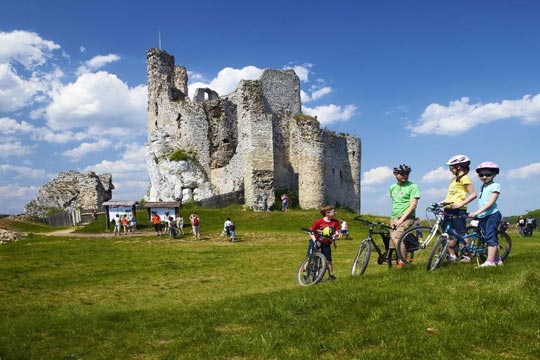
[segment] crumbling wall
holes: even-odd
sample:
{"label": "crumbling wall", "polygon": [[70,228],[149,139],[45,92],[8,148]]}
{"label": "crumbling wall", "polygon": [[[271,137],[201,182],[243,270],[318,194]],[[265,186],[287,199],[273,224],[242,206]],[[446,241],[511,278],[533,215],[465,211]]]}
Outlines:
{"label": "crumbling wall", "polygon": [[174,57],[161,50],[152,49],[147,52],[148,68],[148,125],[147,164],[151,183],[149,201],[182,201],[199,200],[243,190],[245,203],[250,207],[259,206],[261,192],[265,192],[270,206],[274,203],[274,190],[298,190],[300,205],[305,208],[315,208],[324,203],[337,204],[359,210],[360,194],[360,139],[323,130],[316,118],[301,115],[300,80],[293,70],[265,70],[258,80],[241,81],[236,91],[220,97],[212,88],[197,89],[191,101],[187,94],[188,75],[184,67],[175,67]]}

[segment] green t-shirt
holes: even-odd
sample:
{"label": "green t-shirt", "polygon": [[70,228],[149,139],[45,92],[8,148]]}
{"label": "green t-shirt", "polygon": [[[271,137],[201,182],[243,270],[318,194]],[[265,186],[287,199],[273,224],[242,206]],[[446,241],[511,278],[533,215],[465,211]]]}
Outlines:
{"label": "green t-shirt", "polygon": [[[402,184],[396,183],[390,186],[389,190],[390,196],[392,200],[392,211],[391,218],[398,218],[403,215],[405,211],[409,208],[411,199],[414,198],[420,199],[420,194],[419,189],[417,185],[409,181]],[[414,210],[410,216],[412,217],[416,217]]]}

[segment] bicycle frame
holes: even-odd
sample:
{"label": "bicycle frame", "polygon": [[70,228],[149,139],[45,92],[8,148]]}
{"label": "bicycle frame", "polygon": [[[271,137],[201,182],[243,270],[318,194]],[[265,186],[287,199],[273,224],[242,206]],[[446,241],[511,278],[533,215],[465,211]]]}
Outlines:
{"label": "bicycle frame", "polygon": [[[397,254],[394,254],[395,249],[389,247],[390,238],[389,234],[390,226],[381,223],[377,223],[364,220],[358,217],[354,219],[357,220],[368,226],[368,233],[365,239],[361,240],[358,252],[353,262],[352,271],[352,275],[362,275],[368,266],[372,247],[374,248],[378,255],[377,262],[380,265],[386,262],[390,268],[394,260],[398,262]],[[380,235],[383,242],[384,248],[375,241],[373,235]],[[381,230],[374,230],[378,227]],[[388,244],[386,241],[388,238]]]}

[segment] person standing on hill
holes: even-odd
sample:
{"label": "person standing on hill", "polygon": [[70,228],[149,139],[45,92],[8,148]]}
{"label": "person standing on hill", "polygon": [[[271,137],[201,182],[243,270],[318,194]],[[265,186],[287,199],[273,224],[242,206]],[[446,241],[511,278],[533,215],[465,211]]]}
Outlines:
{"label": "person standing on hill", "polygon": [[197,214],[192,214],[191,218],[192,228],[192,232],[195,240],[200,240],[200,220]]}
{"label": "person standing on hill", "polygon": [[334,270],[332,260],[331,249],[331,245],[334,239],[339,236],[340,229],[340,225],[339,221],[335,219],[336,215],[335,209],[333,205],[325,205],[320,208],[320,212],[323,217],[316,220],[311,227],[310,241],[308,246],[307,257],[316,246],[319,247],[321,252],[327,260],[329,280],[335,280]]}
{"label": "person standing on hill", "polygon": [[479,219],[479,228],[481,229],[484,239],[488,246],[488,252],[487,259],[480,267],[485,267],[502,266],[503,262],[499,254],[498,229],[502,216],[498,208],[497,201],[499,197],[502,186],[494,181],[494,177],[499,174],[500,169],[496,163],[488,161],[489,162],[483,162],[475,169],[478,175],[483,184],[478,199],[479,209],[469,214],[469,217]]}
{"label": "person standing on hill", "polygon": [[184,236],[183,225],[184,227],[184,219],[182,215],[180,214],[179,214],[176,220],[177,221],[177,225],[178,231],[182,234],[180,235]]}
{"label": "person standing on hill", "polygon": [[[389,246],[390,249],[395,249],[399,240],[406,230],[413,225],[416,217],[415,210],[417,206],[420,195],[419,189],[417,185],[409,180],[409,176],[412,170],[407,164],[400,164],[393,169],[393,173],[397,181],[396,183],[390,186],[389,191],[390,197],[392,201],[391,226],[390,236],[391,240]],[[395,267],[402,268],[404,264],[400,259]],[[402,254],[406,253],[403,243]]]}
{"label": "person standing on hill", "polygon": [[163,235],[161,223],[161,218],[155,211],[151,213],[153,214],[151,218],[152,223],[157,236]]}
{"label": "person standing on hill", "polygon": [[[446,164],[454,177],[451,181],[449,185],[446,197],[444,202],[451,203],[445,209],[446,214],[444,218],[442,227],[444,230],[449,223],[459,236],[464,236],[466,233],[466,227],[467,205],[477,197],[471,178],[468,175],[470,168],[470,159],[464,155],[455,155],[448,160]],[[448,245],[449,261],[457,261],[456,250],[455,252],[456,239],[450,236],[448,240]],[[470,257],[464,255],[461,262],[470,262]]]}

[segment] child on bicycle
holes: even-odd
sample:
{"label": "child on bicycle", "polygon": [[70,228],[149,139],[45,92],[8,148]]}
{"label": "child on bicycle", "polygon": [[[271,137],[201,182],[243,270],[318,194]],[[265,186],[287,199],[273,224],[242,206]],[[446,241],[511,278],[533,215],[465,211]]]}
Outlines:
{"label": "child on bicycle", "polygon": [[329,275],[329,280],[336,280],[333,270],[331,250],[332,239],[339,235],[340,227],[339,221],[335,219],[336,213],[334,206],[330,205],[325,205],[320,208],[320,212],[323,217],[315,221],[311,227],[311,232],[310,236],[311,238],[308,249],[308,256],[315,246],[320,247],[322,253],[327,260],[327,263]]}
{"label": "child on bicycle", "polygon": [[[449,185],[446,197],[444,203],[451,203],[445,209],[445,215],[442,226],[444,230],[449,223],[458,235],[463,236],[466,234],[466,228],[467,204],[476,199],[476,193],[472,181],[468,175],[470,168],[470,158],[464,155],[454,155],[445,163],[454,176]],[[456,250],[455,252],[456,239],[449,236],[448,243],[449,261],[457,261]],[[461,262],[470,262],[470,257],[464,255]]]}
{"label": "child on bicycle", "polygon": [[[391,240],[389,246],[390,249],[395,249],[399,240],[406,230],[413,225],[416,217],[415,211],[420,195],[418,186],[414,183],[408,180],[412,169],[405,164],[401,164],[393,169],[393,173],[396,178],[397,182],[391,185],[389,189],[390,197],[392,201],[391,228],[390,236]],[[395,267],[402,268],[404,264],[400,259]],[[402,243],[402,251],[405,255],[405,245]]]}
{"label": "child on bicycle", "polygon": [[500,192],[501,186],[493,181],[494,177],[499,174],[500,168],[495,162],[482,162],[476,169],[478,176],[483,184],[479,196],[479,209],[469,214],[469,217],[479,219],[479,227],[488,246],[488,255],[487,260],[479,267],[485,267],[502,266],[503,263],[499,256],[498,227],[501,220],[502,216],[497,206],[497,202]]}

